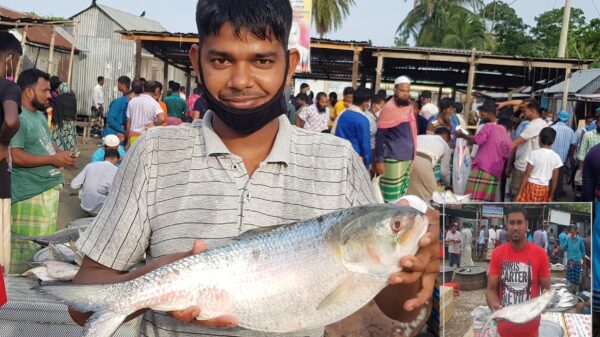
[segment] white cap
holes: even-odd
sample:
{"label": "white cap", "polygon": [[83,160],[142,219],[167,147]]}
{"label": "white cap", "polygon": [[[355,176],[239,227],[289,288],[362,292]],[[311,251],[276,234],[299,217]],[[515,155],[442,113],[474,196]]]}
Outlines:
{"label": "white cap", "polygon": [[415,209],[425,214],[426,213],[428,208],[428,204],[420,198],[418,196],[412,195],[405,195],[396,201],[396,203],[401,200],[405,200],[409,205],[410,207]]}
{"label": "white cap", "polygon": [[406,76],[399,76],[401,77],[397,77],[394,83],[394,85],[403,84],[411,84],[411,80]]}
{"label": "white cap", "polygon": [[114,135],[108,135],[103,138],[103,142],[104,146],[111,147],[115,147],[119,145],[120,143],[118,136]]}

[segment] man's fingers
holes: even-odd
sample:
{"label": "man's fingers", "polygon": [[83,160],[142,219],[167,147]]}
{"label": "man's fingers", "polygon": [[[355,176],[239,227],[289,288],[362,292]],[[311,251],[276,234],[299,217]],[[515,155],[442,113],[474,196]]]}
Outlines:
{"label": "man's fingers", "polygon": [[411,311],[418,307],[422,307],[429,300],[430,300],[433,294],[433,290],[435,282],[437,276],[437,272],[433,274],[427,274],[423,275],[422,288],[417,294],[415,298],[409,300],[404,303],[404,309],[407,311]]}
{"label": "man's fingers", "polygon": [[418,272],[398,272],[393,274],[389,276],[388,282],[393,285],[396,284],[408,284],[413,283],[419,280],[423,274],[424,273]]}
{"label": "man's fingers", "polygon": [[189,323],[190,322],[191,322],[199,315],[201,311],[199,307],[191,307],[186,309],[182,310],[168,312],[168,315],[180,321]]}
{"label": "man's fingers", "polygon": [[200,253],[207,250],[207,248],[206,243],[202,240],[195,240],[193,244],[191,255],[199,254]]}
{"label": "man's fingers", "polygon": [[231,315],[224,315],[212,319],[204,320],[198,320],[192,321],[196,324],[198,324],[207,327],[234,327],[238,325],[238,323],[236,317]]}
{"label": "man's fingers", "polygon": [[402,267],[404,271],[420,272],[424,271],[427,265],[431,259],[431,253],[427,250],[422,250],[415,256],[409,256],[403,257],[400,261],[400,267]]}

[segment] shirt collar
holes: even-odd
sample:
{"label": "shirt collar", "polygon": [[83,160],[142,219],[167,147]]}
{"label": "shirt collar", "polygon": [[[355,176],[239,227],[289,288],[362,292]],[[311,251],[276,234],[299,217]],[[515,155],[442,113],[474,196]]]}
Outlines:
{"label": "shirt collar", "polygon": [[[285,115],[278,116],[279,122],[279,129],[275,141],[271,150],[265,161],[269,163],[283,163],[288,165],[290,161],[291,133],[294,131],[288,119]],[[209,110],[206,113],[202,121],[202,129],[205,142],[207,156],[213,155],[232,154],[212,127],[212,122],[213,112]]]}
{"label": "shirt collar", "polygon": [[365,112],[359,107],[355,105],[349,105],[351,106],[347,109],[350,110],[362,113],[364,114]]}

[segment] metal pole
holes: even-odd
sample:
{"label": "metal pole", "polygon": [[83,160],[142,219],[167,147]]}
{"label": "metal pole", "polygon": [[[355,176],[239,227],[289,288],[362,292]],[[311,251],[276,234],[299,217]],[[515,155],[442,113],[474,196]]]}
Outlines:
{"label": "metal pole", "polygon": [[55,40],[56,32],[54,27],[52,27],[52,31],[50,44],[49,48],[48,67],[48,74],[52,75],[53,73],[53,68],[52,70],[53,64],[53,57],[55,44]]}
{"label": "metal pole", "polygon": [[28,27],[26,25],[23,30],[21,45],[22,50],[23,54],[19,61],[17,65],[17,69],[13,75],[15,79],[15,83],[18,79],[19,75],[21,71],[23,60],[24,59],[26,54],[25,52],[27,37],[27,31]]}
{"label": "metal pole", "polygon": [[565,0],[565,5],[564,10],[562,27],[560,37],[558,53],[558,58],[564,58],[566,50],[568,35],[569,26],[570,18],[571,4],[572,0]]}
{"label": "metal pole", "polygon": [[71,86],[72,77],[72,73],[74,56],[75,46],[77,38],[78,32],[78,24],[76,24],[73,29],[73,37],[70,55],[68,73],[67,83]]}

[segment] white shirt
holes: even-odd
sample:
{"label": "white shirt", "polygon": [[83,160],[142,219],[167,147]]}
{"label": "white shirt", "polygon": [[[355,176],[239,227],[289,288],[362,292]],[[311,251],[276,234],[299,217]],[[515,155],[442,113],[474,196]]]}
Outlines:
{"label": "white shirt", "polygon": [[547,186],[552,177],[552,173],[554,169],[562,167],[563,165],[562,161],[559,155],[552,150],[543,148],[543,149],[534,150],[527,156],[527,163],[533,166],[531,174],[528,181],[535,184]]}
{"label": "white shirt", "polygon": [[367,118],[369,120],[370,128],[370,146],[373,151],[375,148],[375,138],[377,131],[377,125],[378,121],[377,116],[376,116],[370,111],[368,110],[363,112],[363,113]]}
{"label": "white shirt", "polygon": [[139,96],[134,98],[128,103],[127,114],[127,118],[131,120],[131,124],[130,131],[137,132],[141,132],[145,130],[147,124],[153,124],[157,121],[157,114],[164,113],[159,103],[152,97],[146,94],[142,94]]}
{"label": "white shirt", "polygon": [[329,107],[323,112],[319,112],[316,104],[313,104],[304,108],[298,112],[298,117],[304,121],[303,129],[310,131],[317,132],[321,132],[328,129],[329,117]]}
{"label": "white shirt", "polygon": [[495,243],[496,237],[496,231],[492,228],[491,227],[488,231],[489,234],[488,241],[489,242]]}
{"label": "white shirt", "polygon": [[182,92],[180,92],[179,95],[185,102],[186,100],[187,99],[185,94]]}
{"label": "white shirt", "polygon": [[452,156],[452,154],[448,144],[444,141],[442,137],[438,135],[417,135],[417,152],[429,156],[432,160],[432,165],[435,166],[439,161],[441,165],[441,173],[445,184],[449,185],[451,181],[450,167],[450,163]]}
{"label": "white shirt", "polygon": [[438,107],[435,105],[431,103],[426,103],[421,109],[420,114],[425,118],[429,120],[430,117],[438,115],[439,111]]}
{"label": "white shirt", "polygon": [[99,84],[98,84],[94,87],[93,92],[93,98],[92,100],[94,107],[99,108],[99,106],[104,104],[104,99],[103,88],[104,87]]}
{"label": "white shirt", "polygon": [[538,118],[531,121],[520,135],[520,137],[524,138],[525,142],[519,145],[516,152],[514,165],[517,170],[524,172],[527,166],[527,156],[534,150],[539,149],[539,134],[541,130],[547,126],[546,122],[542,118]]}
{"label": "white shirt", "polygon": [[462,237],[461,232],[457,231],[453,234],[452,231],[448,231],[446,237],[446,241],[454,240],[458,242],[448,242],[448,252],[451,253],[455,254],[459,254],[461,253],[461,249]]}
{"label": "white shirt", "polygon": [[118,170],[118,167],[107,161],[88,163],[83,170],[75,177],[71,183],[71,189],[81,189],[79,193],[79,197],[81,201],[81,208],[89,213],[96,214],[101,210],[108,195],[108,193]]}

